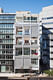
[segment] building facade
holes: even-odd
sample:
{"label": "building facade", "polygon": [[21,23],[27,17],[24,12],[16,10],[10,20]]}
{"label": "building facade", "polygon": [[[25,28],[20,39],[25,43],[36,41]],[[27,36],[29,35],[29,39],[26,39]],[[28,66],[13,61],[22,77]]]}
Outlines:
{"label": "building facade", "polygon": [[14,56],[13,55],[15,51],[14,50],[14,42],[13,44],[14,40],[14,36],[13,38],[14,34],[14,27],[13,27],[15,20],[15,14],[13,13],[3,13],[3,11],[4,10],[0,9],[0,72],[13,72],[14,70],[14,66],[13,68],[14,64],[14,59],[13,61]]}
{"label": "building facade", "polygon": [[[47,69],[53,69],[53,4],[52,6],[44,7],[41,12],[39,17],[40,21],[40,39],[41,43],[40,41],[41,45],[40,43],[41,47],[41,51],[40,49],[41,53],[41,57],[43,62],[42,61],[43,66]],[[48,66],[45,66],[46,65]]]}
{"label": "building facade", "polygon": [[17,13],[16,11],[16,16],[15,31],[16,32],[15,36],[16,34],[15,38],[16,36],[15,40],[16,44],[15,49],[15,61],[14,66],[15,72],[18,72],[20,70],[28,71],[26,70],[30,71],[31,70],[39,71],[39,56],[40,58],[39,51],[39,30],[38,15],[36,14],[32,14],[28,11],[18,11]]}

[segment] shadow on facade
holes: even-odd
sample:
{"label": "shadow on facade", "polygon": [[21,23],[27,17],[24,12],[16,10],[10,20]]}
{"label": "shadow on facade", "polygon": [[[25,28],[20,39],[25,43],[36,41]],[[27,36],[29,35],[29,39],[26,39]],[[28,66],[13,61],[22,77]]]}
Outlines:
{"label": "shadow on facade", "polygon": [[44,72],[42,71],[50,69],[50,46],[49,48],[50,44],[50,39],[49,35],[52,34],[48,29],[43,26],[42,27],[42,34],[40,40],[40,54],[41,52],[40,61],[40,72]]}

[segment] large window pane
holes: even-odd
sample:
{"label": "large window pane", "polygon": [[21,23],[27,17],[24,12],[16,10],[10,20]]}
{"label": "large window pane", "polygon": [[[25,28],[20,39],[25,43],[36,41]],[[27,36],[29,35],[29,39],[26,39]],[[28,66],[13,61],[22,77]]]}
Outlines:
{"label": "large window pane", "polygon": [[29,29],[25,29],[25,35],[29,35]]}
{"label": "large window pane", "polygon": [[22,55],[22,48],[18,48],[17,50],[16,48],[16,56],[21,55]]}
{"label": "large window pane", "polygon": [[38,65],[38,59],[31,59],[31,63],[34,64]]}
{"label": "large window pane", "polygon": [[24,48],[24,55],[30,55],[30,48]]}

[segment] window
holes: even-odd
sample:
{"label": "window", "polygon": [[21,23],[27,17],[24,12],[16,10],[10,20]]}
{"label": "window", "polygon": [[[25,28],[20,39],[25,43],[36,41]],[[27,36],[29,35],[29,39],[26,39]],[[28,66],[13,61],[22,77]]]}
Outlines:
{"label": "window", "polygon": [[37,40],[35,40],[35,44],[37,44]]}
{"label": "window", "polygon": [[26,20],[26,17],[24,15],[24,20]]}
{"label": "window", "polygon": [[1,66],[1,72],[5,72],[6,70],[6,66],[2,65],[4,66]]}
{"label": "window", "polygon": [[24,55],[30,55],[30,48],[24,48]]}
{"label": "window", "polygon": [[5,39],[5,35],[2,35],[2,39]]}
{"label": "window", "polygon": [[11,45],[7,44],[6,47],[7,48],[13,48],[13,45]]}
{"label": "window", "polygon": [[6,35],[6,39],[10,38],[9,37],[9,35]]}
{"label": "window", "polygon": [[37,17],[31,17],[31,20],[37,20]]}
{"label": "window", "polygon": [[36,51],[36,50],[32,50],[32,54],[37,52]]}
{"label": "window", "polygon": [[2,41],[2,39],[0,39],[0,44]]}
{"label": "window", "polygon": [[38,59],[31,59],[31,63],[34,64],[36,64],[37,66],[38,62]]}
{"label": "window", "polygon": [[10,45],[10,48],[13,48],[13,45]]}
{"label": "window", "polygon": [[0,55],[1,57],[1,59],[5,59],[5,55]]}
{"label": "window", "polygon": [[5,50],[3,50],[2,53],[5,53]]}
{"label": "window", "polygon": [[18,48],[20,49],[16,49],[16,56],[21,55],[22,55],[22,48]]}
{"label": "window", "polygon": [[1,61],[1,64],[5,64],[5,61]]}
{"label": "window", "polygon": [[38,55],[36,48],[34,51],[32,48],[31,53],[33,55]]}
{"label": "window", "polygon": [[13,56],[9,55],[8,56],[7,54],[6,59],[13,59]]}
{"label": "window", "polygon": [[27,17],[27,20],[30,20],[30,17]]}
{"label": "window", "polygon": [[16,33],[19,35],[22,35],[22,32],[20,31]]}
{"label": "window", "polygon": [[5,48],[5,45],[2,45],[2,48]]}
{"label": "window", "polygon": [[0,48],[2,48],[2,45],[0,45]]}
{"label": "window", "polygon": [[33,40],[32,39],[31,44],[37,44],[37,40]]}
{"label": "window", "polygon": [[23,44],[29,44],[29,40],[25,40],[25,43]]}
{"label": "window", "polygon": [[17,42],[17,44],[21,45],[22,43],[22,39],[18,39]]}
{"label": "window", "polygon": [[9,71],[9,66],[6,66],[6,71]]}
{"label": "window", "polygon": [[50,53],[53,54],[53,52]]}
{"label": "window", "polygon": [[43,43],[43,48],[46,49],[47,45],[45,40]]}
{"label": "window", "polygon": [[25,35],[29,35],[29,29],[25,29]]}
{"label": "window", "polygon": [[9,48],[9,45],[6,45],[6,48]]}
{"label": "window", "polygon": [[6,50],[7,55],[9,53],[13,53],[13,50]]}
{"label": "window", "polygon": [[2,51],[0,49],[0,54],[2,54]]}

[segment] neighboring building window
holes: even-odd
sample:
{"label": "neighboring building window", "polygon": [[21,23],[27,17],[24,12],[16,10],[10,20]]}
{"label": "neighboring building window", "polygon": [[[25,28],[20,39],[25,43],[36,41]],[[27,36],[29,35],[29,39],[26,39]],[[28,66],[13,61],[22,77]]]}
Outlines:
{"label": "neighboring building window", "polygon": [[38,65],[38,59],[31,59],[31,63],[34,64]]}
{"label": "neighboring building window", "polygon": [[9,35],[6,35],[6,39],[10,38],[9,37]]}
{"label": "neighboring building window", "polygon": [[5,51],[5,50],[3,50],[2,52],[4,55]]}
{"label": "neighboring building window", "polygon": [[6,47],[7,48],[13,48],[13,45],[11,45],[7,44]]}
{"label": "neighboring building window", "polygon": [[13,59],[13,56],[11,55],[6,55],[6,59]]}
{"label": "neighboring building window", "polygon": [[5,55],[0,55],[0,59],[5,59]]}
{"label": "neighboring building window", "polygon": [[14,52],[12,51],[14,50],[6,50],[7,55],[9,52],[9,54]]}
{"label": "neighboring building window", "polygon": [[45,23],[41,23],[44,25],[45,24],[53,24],[53,22],[49,22]]}
{"label": "neighboring building window", "polygon": [[30,48],[24,48],[24,55],[30,55]]}
{"label": "neighboring building window", "polygon": [[53,19],[53,17],[45,17],[47,18],[42,18],[42,20],[51,19]]}
{"label": "neighboring building window", "polygon": [[47,45],[45,40],[43,43],[43,48],[46,49]]}
{"label": "neighboring building window", "polygon": [[25,35],[29,35],[29,29],[25,29]]}
{"label": "neighboring building window", "polygon": [[2,39],[0,39],[0,43],[2,43]]}
{"label": "neighboring building window", "polygon": [[2,62],[1,60],[1,64],[5,64],[5,63],[4,59]]}
{"label": "neighboring building window", "polygon": [[2,45],[0,45],[0,48],[2,48]]}
{"label": "neighboring building window", "polygon": [[3,46],[1,47],[5,49],[5,45],[1,45]]}
{"label": "neighboring building window", "polygon": [[13,45],[10,45],[10,48],[13,48]]}

